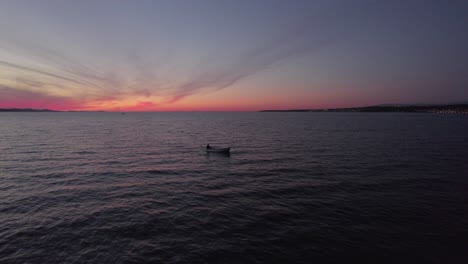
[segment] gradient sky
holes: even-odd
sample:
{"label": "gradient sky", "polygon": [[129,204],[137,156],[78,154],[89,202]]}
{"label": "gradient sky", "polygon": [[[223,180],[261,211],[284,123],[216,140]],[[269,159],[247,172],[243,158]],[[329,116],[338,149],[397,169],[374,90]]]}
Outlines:
{"label": "gradient sky", "polygon": [[468,101],[468,1],[398,0],[289,1],[219,0],[79,0],[0,0],[0,108],[45,108],[59,110],[158,111],[242,110],[345,107],[393,103],[447,103]]}

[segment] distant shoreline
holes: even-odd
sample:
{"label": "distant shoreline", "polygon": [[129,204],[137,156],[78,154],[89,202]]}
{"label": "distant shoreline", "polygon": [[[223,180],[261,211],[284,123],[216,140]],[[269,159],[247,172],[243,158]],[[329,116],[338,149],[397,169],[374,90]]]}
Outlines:
{"label": "distant shoreline", "polygon": [[468,104],[452,104],[448,105],[398,105],[390,106],[386,105],[378,106],[358,107],[352,108],[343,108],[321,109],[300,109],[278,110],[262,110],[259,112],[356,112],[379,113],[391,112],[396,113],[459,113],[468,114]]}
{"label": "distant shoreline", "polygon": [[[282,110],[278,109],[264,110],[256,111],[259,112],[344,112],[377,113],[457,113],[468,114],[468,104],[449,104],[445,105],[382,105],[362,107],[342,108],[318,109],[286,109]],[[106,112],[108,111],[79,111],[71,110],[65,111],[45,109],[21,108],[0,108],[0,112],[48,112],[71,113],[85,113]]]}
{"label": "distant shoreline", "polygon": [[40,109],[22,108],[11,108],[1,109],[0,107],[0,112],[61,112],[59,111],[52,110],[46,109]]}
{"label": "distant shoreline", "polygon": [[65,111],[54,110],[46,109],[40,109],[22,108],[0,108],[0,112],[58,112],[62,113],[79,112],[107,112],[105,111],[77,111],[73,110]]}

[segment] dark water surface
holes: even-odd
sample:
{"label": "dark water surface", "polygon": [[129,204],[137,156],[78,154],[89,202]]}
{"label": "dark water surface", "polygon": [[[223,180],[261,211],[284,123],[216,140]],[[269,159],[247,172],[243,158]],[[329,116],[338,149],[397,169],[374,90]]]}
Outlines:
{"label": "dark water surface", "polygon": [[[344,263],[355,260],[371,263],[468,263],[468,115],[329,113],[128,113],[124,115],[117,113],[0,113],[0,263],[317,263]],[[206,154],[203,148],[207,144],[232,146],[231,156]]]}

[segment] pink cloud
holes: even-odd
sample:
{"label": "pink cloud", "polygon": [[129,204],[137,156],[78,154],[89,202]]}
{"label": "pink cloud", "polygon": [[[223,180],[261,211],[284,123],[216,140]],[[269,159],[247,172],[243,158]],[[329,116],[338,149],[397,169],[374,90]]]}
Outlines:
{"label": "pink cloud", "polygon": [[157,110],[156,108],[158,105],[152,102],[147,101],[145,102],[139,102],[132,106],[122,107],[121,106],[120,110],[125,111],[135,112],[142,111],[153,111]]}
{"label": "pink cloud", "polygon": [[86,107],[84,101],[80,100],[63,97],[48,95],[43,93],[32,91],[14,89],[0,84],[0,108],[30,108],[39,109],[62,110],[66,110],[81,109]]}

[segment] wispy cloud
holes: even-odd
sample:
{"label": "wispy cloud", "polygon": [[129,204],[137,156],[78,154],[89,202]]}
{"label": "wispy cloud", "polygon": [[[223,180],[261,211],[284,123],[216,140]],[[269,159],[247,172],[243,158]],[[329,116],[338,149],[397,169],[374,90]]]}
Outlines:
{"label": "wispy cloud", "polygon": [[26,66],[20,65],[13,63],[5,61],[0,61],[0,65],[10,68],[26,71],[33,73],[42,75],[69,82],[81,85],[86,85],[97,86],[94,84],[90,83],[86,81],[81,78],[81,79],[69,77],[52,72]]}
{"label": "wispy cloud", "polygon": [[27,90],[21,90],[16,88],[10,87],[4,85],[0,85],[0,108],[30,108],[45,109],[60,110],[81,109],[86,106],[86,102],[80,100],[75,98],[64,97],[51,95],[44,93]]}
{"label": "wispy cloud", "polygon": [[220,69],[216,69],[196,76],[184,84],[174,87],[169,102],[172,103],[194,94],[204,91],[217,91],[232,86],[246,78],[257,74],[280,63],[307,53],[319,52],[325,46],[332,44],[337,40],[337,36],[329,37],[317,36],[317,39],[311,40],[307,39],[305,30],[302,32],[288,32],[284,35],[270,42],[250,50],[239,56],[237,60]]}
{"label": "wispy cloud", "polygon": [[[349,9],[351,8],[351,4],[345,3],[339,6],[330,6],[328,12],[324,14],[311,14],[299,18],[287,28],[265,37],[257,44],[237,55],[235,60],[222,63],[224,66],[200,74],[195,76],[188,81],[180,85],[173,87],[168,103],[172,103],[197,93],[209,91],[216,91],[230,87],[247,78],[255,75],[277,65],[299,57],[303,55],[310,55],[350,37],[350,32],[346,30],[346,26],[341,25],[337,26],[333,21],[336,16],[345,17],[350,17]],[[364,1],[359,4],[369,4],[369,1]],[[314,16],[320,16],[320,20]],[[354,8],[359,5],[355,4]]]}
{"label": "wispy cloud", "polygon": [[[338,15],[342,16],[347,14],[348,5],[329,8],[334,11],[329,14],[320,14],[321,18],[317,19],[310,15],[299,18],[293,23],[277,32],[270,33],[260,38],[247,49],[232,51],[227,48],[221,50],[229,53],[230,60],[220,62],[219,66],[202,68],[195,71],[184,81],[169,79],[162,70],[169,62],[154,64],[145,55],[134,51],[122,61],[116,61],[116,64],[125,65],[131,67],[130,72],[119,72],[112,68],[107,68],[105,72],[97,69],[93,65],[81,62],[60,49],[54,50],[29,41],[14,39],[10,40],[9,51],[24,59],[21,63],[0,58],[0,66],[19,73],[1,77],[10,79],[10,83],[16,83],[16,86],[7,88],[3,87],[0,92],[4,104],[7,93],[10,100],[23,97],[29,99],[38,98],[44,102],[49,102],[54,100],[68,101],[59,96],[37,91],[53,86],[58,89],[66,90],[70,94],[75,94],[77,101],[91,101],[117,100],[132,97],[138,97],[140,102],[142,97],[147,98],[143,103],[139,103],[134,107],[156,107],[156,102],[151,99],[158,97],[160,103],[170,104],[195,94],[212,92],[231,87],[243,80],[277,65],[306,54],[318,52],[323,48],[338,42],[348,36],[341,28],[334,28],[333,18]],[[210,60],[201,58],[197,63],[201,65],[209,64]],[[172,71],[178,71],[176,64]],[[217,57],[215,52],[209,57]],[[177,49],[171,52],[177,53]],[[24,61],[30,61],[25,65]]]}

